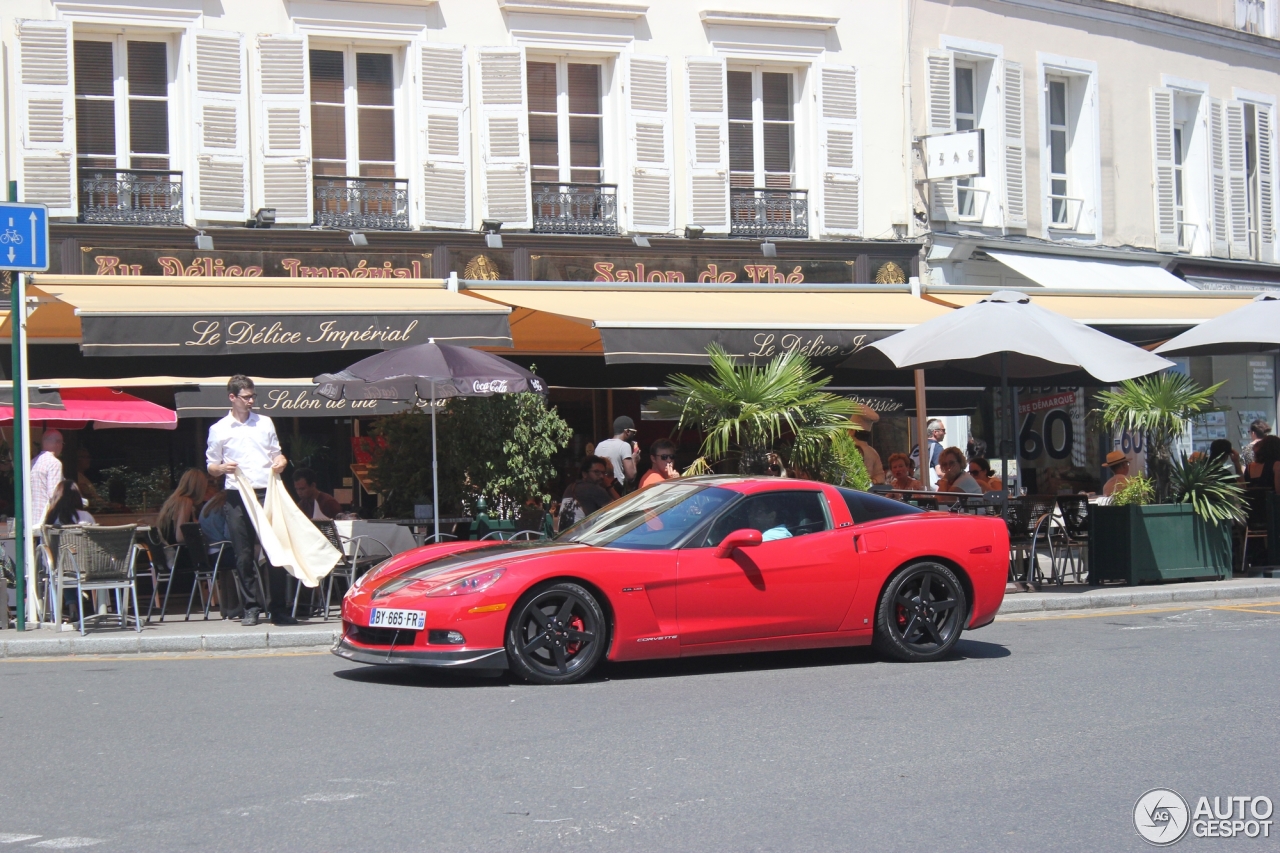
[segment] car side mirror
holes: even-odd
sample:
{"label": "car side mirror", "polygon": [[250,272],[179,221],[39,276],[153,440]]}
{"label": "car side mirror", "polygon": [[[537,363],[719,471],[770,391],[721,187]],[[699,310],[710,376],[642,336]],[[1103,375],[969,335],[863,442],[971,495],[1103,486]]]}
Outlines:
{"label": "car side mirror", "polygon": [[721,558],[729,558],[735,549],[759,546],[763,541],[761,532],[754,529],[745,528],[733,531],[726,535],[717,548],[716,557]]}

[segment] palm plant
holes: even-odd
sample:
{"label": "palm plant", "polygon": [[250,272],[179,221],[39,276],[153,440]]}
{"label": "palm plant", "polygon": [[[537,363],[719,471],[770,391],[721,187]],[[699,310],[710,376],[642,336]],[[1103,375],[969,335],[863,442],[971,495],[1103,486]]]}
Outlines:
{"label": "palm plant", "polygon": [[660,416],[677,421],[677,429],[700,429],[705,435],[700,452],[710,464],[735,457],[740,474],[763,473],[769,453],[785,436],[790,435],[792,460],[818,460],[830,448],[833,437],[850,429],[849,417],[861,413],[861,407],[853,401],[824,390],[828,382],[804,355],[792,351],[774,358],[763,366],[737,365],[724,349],[714,344],[709,347],[710,373],[706,379],[682,374],[669,377],[670,396],[653,403]]}
{"label": "palm plant", "polygon": [[1211,524],[1236,522],[1243,523],[1247,520],[1244,504],[1245,494],[1234,473],[1223,466],[1221,459],[1207,457],[1202,455],[1190,460],[1184,455],[1172,464],[1171,485],[1175,502],[1190,503],[1198,517]]}
{"label": "palm plant", "polygon": [[1169,498],[1173,442],[1187,430],[1189,421],[1196,416],[1207,412],[1219,410],[1214,401],[1214,393],[1225,383],[1218,383],[1209,388],[1202,388],[1186,375],[1172,371],[1121,382],[1119,391],[1103,391],[1097,396],[1104,407],[1099,411],[1102,423],[1107,429],[1124,429],[1134,433],[1145,433],[1149,466],[1156,481],[1156,494],[1161,503]]}

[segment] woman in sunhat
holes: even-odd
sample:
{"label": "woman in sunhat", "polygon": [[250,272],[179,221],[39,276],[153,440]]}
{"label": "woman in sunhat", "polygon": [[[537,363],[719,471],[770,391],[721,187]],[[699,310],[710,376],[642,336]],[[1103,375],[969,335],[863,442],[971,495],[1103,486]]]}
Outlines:
{"label": "woman in sunhat", "polygon": [[1129,480],[1130,460],[1122,451],[1114,450],[1107,454],[1104,466],[1111,469],[1113,473],[1112,477],[1104,484],[1103,492],[1104,496],[1110,497]]}

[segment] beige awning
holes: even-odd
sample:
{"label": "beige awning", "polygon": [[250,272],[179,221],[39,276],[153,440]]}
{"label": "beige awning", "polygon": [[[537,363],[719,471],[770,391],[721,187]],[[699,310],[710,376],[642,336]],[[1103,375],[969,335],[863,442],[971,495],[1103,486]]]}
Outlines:
{"label": "beige awning", "polygon": [[[608,362],[704,363],[708,344],[717,343],[738,357],[769,357],[785,350],[798,349],[820,361],[840,361],[867,343],[945,313],[948,308],[914,297],[908,288],[844,286],[820,290],[727,288],[722,290],[660,288],[604,289],[580,282],[577,286],[515,283],[503,286],[474,283],[467,292],[518,309],[510,318],[516,351],[531,351],[535,342],[552,346],[547,351],[563,352],[565,340],[580,344],[579,352],[598,339]],[[533,335],[525,338],[521,327],[527,322]],[[557,326],[550,318],[566,321]]]}
{"label": "beige awning", "polygon": [[33,282],[39,290],[74,308],[81,326],[82,351],[92,355],[172,355],[386,349],[429,340],[475,346],[509,346],[508,308],[448,290],[443,280],[409,279],[324,280],[320,279],[37,275]]}

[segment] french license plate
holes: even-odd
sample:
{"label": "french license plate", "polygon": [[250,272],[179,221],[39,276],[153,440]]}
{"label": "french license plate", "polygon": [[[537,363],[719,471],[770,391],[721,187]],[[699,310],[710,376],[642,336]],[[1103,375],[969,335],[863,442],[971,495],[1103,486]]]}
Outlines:
{"label": "french license plate", "polygon": [[376,608],[371,611],[369,622],[369,627],[400,629],[407,630],[422,630],[425,626],[426,611],[397,609]]}

